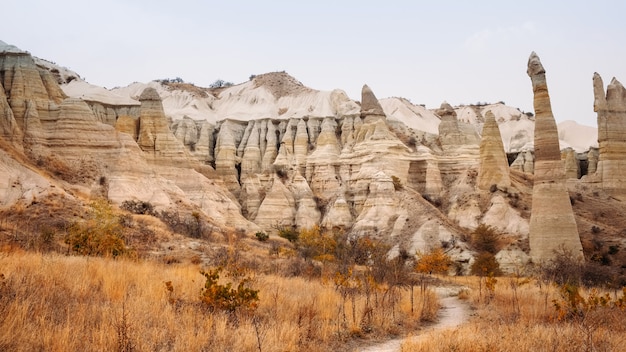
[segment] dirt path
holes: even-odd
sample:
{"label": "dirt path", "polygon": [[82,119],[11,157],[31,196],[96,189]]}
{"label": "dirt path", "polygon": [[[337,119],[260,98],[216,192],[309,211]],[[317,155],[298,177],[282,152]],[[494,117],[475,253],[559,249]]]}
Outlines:
{"label": "dirt path", "polygon": [[408,340],[414,341],[423,338],[436,331],[454,328],[462,324],[468,320],[470,311],[468,303],[458,298],[458,290],[447,288],[436,288],[435,290],[440,298],[440,303],[441,307],[438,316],[438,321],[434,324],[419,332],[419,334],[403,338],[393,339],[374,345],[358,349],[359,352],[400,352],[402,343]]}

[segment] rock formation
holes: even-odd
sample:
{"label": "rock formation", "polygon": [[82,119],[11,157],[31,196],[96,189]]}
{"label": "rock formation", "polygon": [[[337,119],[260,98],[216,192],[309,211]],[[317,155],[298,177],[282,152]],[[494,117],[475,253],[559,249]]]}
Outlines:
{"label": "rock formation", "polygon": [[596,173],[597,169],[598,162],[599,156],[599,148],[595,148],[591,147],[587,153],[588,166],[587,167],[587,175],[592,175]]}
{"label": "rock formation", "polygon": [[614,196],[626,199],[626,180],[623,176],[626,170],[626,90],[620,82],[614,77],[604,93],[603,82],[599,74],[595,73],[593,78],[594,96],[594,109],[597,113],[598,130],[599,157],[596,174],[600,177],[601,187]]}
{"label": "rock formation", "polygon": [[171,130],[163,109],[160,96],[154,88],[146,88],[142,93],[139,99],[141,103],[141,111],[139,121],[139,130],[137,143],[145,153],[148,160],[156,164],[167,165],[189,166],[191,160],[187,151],[183,145],[174,135]]}
{"label": "rock formation", "polygon": [[562,158],[564,162],[565,172],[565,179],[578,179],[581,177],[581,173],[579,161],[577,159],[576,152],[571,148],[566,148],[561,152]]}
{"label": "rock formation", "polygon": [[534,157],[533,152],[529,150],[519,152],[514,162],[510,166],[511,169],[514,170],[530,174],[534,174]]}
{"label": "rock formation", "polygon": [[378,119],[386,120],[386,116],[381,105],[378,100],[369,86],[365,85],[362,88],[361,113],[361,117],[363,117],[365,123],[373,122]]}
{"label": "rock formation", "polygon": [[437,114],[441,117],[441,122],[439,125],[439,138],[442,146],[456,146],[464,144],[464,139],[462,136],[457,118],[456,113],[452,107],[447,102],[441,104],[441,108],[437,110]]}
{"label": "rock formation", "polygon": [[477,188],[483,190],[489,190],[494,184],[500,189],[508,189],[511,184],[509,173],[509,168],[500,133],[494,114],[489,111],[486,114],[486,120],[483,128],[480,146],[480,165],[477,180]]}
{"label": "rock formation", "polygon": [[478,134],[471,125],[458,121],[455,110],[445,101],[437,111],[437,115],[441,116],[441,122],[438,128],[440,142],[444,150],[456,148],[467,145],[478,145],[480,141]]}
{"label": "rock formation", "polygon": [[571,252],[578,260],[583,258],[582,246],[568,193],[565,184],[564,167],[559,148],[558,132],[552,111],[546,80],[545,71],[537,55],[533,52],[529,59],[527,72],[531,79],[534,95],[534,106],[536,119],[534,139],[535,155],[535,171],[532,201],[532,208],[529,229],[530,256],[535,263],[544,262],[554,257],[555,251],[563,249]]}

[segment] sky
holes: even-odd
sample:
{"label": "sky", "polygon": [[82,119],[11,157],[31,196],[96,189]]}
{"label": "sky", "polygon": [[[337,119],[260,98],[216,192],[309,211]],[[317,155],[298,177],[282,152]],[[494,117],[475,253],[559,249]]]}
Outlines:
{"label": "sky", "polygon": [[77,72],[90,83],[109,88],[157,79],[178,77],[205,88],[217,79],[238,83],[246,82],[251,75],[284,70],[309,87],[321,90],[343,89],[352,99],[359,100],[362,84],[368,84],[379,98],[398,96],[434,109],[445,100],[453,105],[503,101],[524,111],[533,111],[531,82],[526,73],[527,60],[532,50],[538,54],[546,70],[553,111],[557,121],[574,120],[584,125],[597,126],[593,108],[592,75],[598,71],[607,86],[612,77],[626,81],[626,1],[599,0],[595,1],[396,1],[343,0],[290,1],[114,0],[100,1],[68,0],[5,0],[2,6],[3,17],[0,21],[0,40]]}

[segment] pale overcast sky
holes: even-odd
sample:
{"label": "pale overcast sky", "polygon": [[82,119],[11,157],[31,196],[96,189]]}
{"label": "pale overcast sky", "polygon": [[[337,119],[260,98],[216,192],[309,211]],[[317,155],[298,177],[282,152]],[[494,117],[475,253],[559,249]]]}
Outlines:
{"label": "pale overcast sky", "polygon": [[111,88],[155,79],[179,77],[201,86],[207,86],[218,78],[237,83],[245,82],[251,74],[284,70],[309,87],[322,90],[344,89],[352,99],[360,100],[360,87],[366,82],[379,98],[400,96],[433,109],[445,100],[452,104],[502,101],[526,111],[532,111],[532,87],[526,72],[526,63],[531,51],[537,51],[546,69],[553,109],[557,121],[574,120],[587,125],[596,126],[592,92],[592,74],[597,70],[607,86],[613,76],[626,82],[626,1],[395,1],[342,0],[288,1],[115,0],[99,1],[69,0],[8,0],[3,2],[0,24],[0,40],[76,71],[90,83]]}

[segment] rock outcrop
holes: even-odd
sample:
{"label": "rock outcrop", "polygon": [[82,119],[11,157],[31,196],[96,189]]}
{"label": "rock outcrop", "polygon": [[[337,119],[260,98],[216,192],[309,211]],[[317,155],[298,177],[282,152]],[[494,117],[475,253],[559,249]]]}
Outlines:
{"label": "rock outcrop", "polygon": [[572,148],[565,148],[561,153],[564,164],[565,170],[565,179],[580,179],[581,175],[580,165],[575,152]]}
{"label": "rock outcrop", "polygon": [[455,149],[462,146],[468,146],[466,145],[477,146],[480,142],[480,138],[473,126],[463,122],[459,122],[455,110],[445,101],[436,112],[442,118],[438,128],[440,142],[444,150]]}
{"label": "rock outcrop", "polygon": [[141,103],[140,113],[138,138],[137,143],[144,152],[147,160],[155,164],[166,165],[189,166],[191,159],[189,154],[183,145],[174,135],[170,129],[168,121],[163,110],[160,96],[154,88],[146,88],[142,93],[139,99]]}
{"label": "rock outcrop", "polygon": [[373,92],[368,85],[364,85],[362,88],[361,113],[361,117],[363,117],[365,123],[373,122],[377,119],[381,119],[385,120],[386,116],[381,105],[376,97]]}
{"label": "rock outcrop", "polygon": [[505,190],[509,188],[511,184],[509,173],[509,168],[500,133],[494,114],[490,111],[486,113],[486,120],[483,127],[482,136],[480,147],[480,165],[477,180],[477,188],[483,190],[488,190],[494,185],[501,190]]}
{"label": "rock outcrop", "polygon": [[514,170],[530,174],[534,174],[534,157],[533,152],[529,150],[526,150],[519,153],[516,158],[510,166],[511,169]]}
{"label": "rock outcrop", "polygon": [[545,71],[537,55],[533,52],[529,59],[527,72],[531,79],[534,95],[534,104],[536,120],[534,137],[535,157],[535,170],[532,200],[532,208],[529,229],[530,256],[535,263],[540,263],[549,260],[555,256],[555,251],[564,249],[571,252],[577,259],[583,259],[582,247],[574,215],[565,183],[564,167],[559,148],[558,132],[552,112],[546,79]]}
{"label": "rock outcrop", "polygon": [[605,94],[602,80],[599,74],[595,73],[593,78],[594,96],[594,109],[597,113],[598,129],[599,158],[596,173],[600,180],[602,188],[611,194],[622,199],[626,199],[626,180],[623,176],[626,171],[626,130],[626,90],[620,82],[614,78],[608,86]]}

